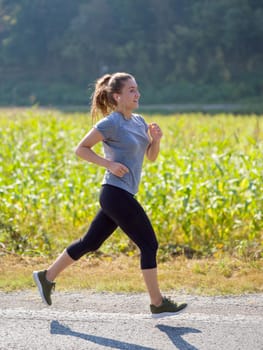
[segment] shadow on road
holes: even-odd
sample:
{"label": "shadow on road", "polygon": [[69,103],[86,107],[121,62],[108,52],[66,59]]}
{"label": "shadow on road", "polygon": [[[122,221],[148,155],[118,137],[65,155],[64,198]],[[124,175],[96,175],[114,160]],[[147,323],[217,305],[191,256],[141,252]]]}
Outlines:
{"label": "shadow on road", "polygon": [[[53,320],[50,326],[50,333],[53,334],[71,336],[83,339],[100,345],[107,346],[111,348],[119,349],[140,350],[156,350],[153,348],[134,344],[103,337],[77,332],[66,326],[58,322]],[[181,337],[188,333],[201,333],[201,331],[193,328],[181,327],[173,327],[165,325],[157,325],[156,327],[161,331],[167,334],[167,335],[178,350],[199,350],[190,344]]]}
{"label": "shadow on road", "polygon": [[156,326],[159,330],[167,334],[167,335],[178,350],[198,350],[197,348],[190,344],[181,337],[184,335],[190,333],[201,333],[201,331],[197,329],[193,328],[185,327],[173,327],[161,324]]}
{"label": "shadow on road", "polygon": [[51,334],[55,334],[71,336],[83,339],[94,343],[97,344],[110,347],[110,348],[119,349],[124,350],[122,349],[137,350],[156,350],[153,348],[147,347],[130,343],[120,341],[113,339],[98,336],[77,332],[72,330],[68,327],[65,326],[57,321],[52,321],[51,324],[51,331],[50,329]]}

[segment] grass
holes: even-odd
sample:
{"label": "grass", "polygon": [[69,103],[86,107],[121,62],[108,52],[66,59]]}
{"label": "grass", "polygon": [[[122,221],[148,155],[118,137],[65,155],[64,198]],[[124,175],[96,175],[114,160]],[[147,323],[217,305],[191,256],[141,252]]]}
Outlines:
{"label": "grass", "polygon": [[[263,292],[263,265],[262,261],[244,261],[225,256],[217,259],[188,259],[182,257],[159,263],[159,277],[161,289],[166,292],[173,291],[203,295],[224,295]],[[59,276],[57,280],[57,290],[68,291],[86,289],[97,291],[126,292],[144,292],[145,289],[138,262],[138,258],[121,255],[115,258],[109,257],[100,258],[94,257],[84,258],[79,261],[70,267]],[[51,261],[45,258],[33,257],[25,257],[13,255],[6,255],[0,257],[0,290],[8,292],[17,290],[21,290],[35,288],[32,278],[32,271],[35,269],[45,269]]]}

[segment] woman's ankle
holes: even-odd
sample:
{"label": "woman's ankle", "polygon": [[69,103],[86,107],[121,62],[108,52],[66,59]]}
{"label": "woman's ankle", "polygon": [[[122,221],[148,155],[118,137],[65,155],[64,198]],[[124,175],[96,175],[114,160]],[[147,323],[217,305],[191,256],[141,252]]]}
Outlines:
{"label": "woman's ankle", "polygon": [[54,278],[52,278],[52,276],[49,270],[47,270],[46,275],[47,276],[45,276],[47,281],[52,283],[53,281],[54,283]]}
{"label": "woman's ankle", "polygon": [[162,304],[163,300],[163,298],[161,297],[157,297],[159,298],[151,299],[151,305],[153,305],[157,307],[158,307]]}

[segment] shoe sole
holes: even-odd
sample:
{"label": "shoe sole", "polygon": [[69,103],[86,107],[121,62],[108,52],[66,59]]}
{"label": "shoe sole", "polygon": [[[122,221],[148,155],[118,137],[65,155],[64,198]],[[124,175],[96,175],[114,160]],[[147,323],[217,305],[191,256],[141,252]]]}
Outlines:
{"label": "shoe sole", "polygon": [[33,277],[36,284],[38,288],[41,298],[45,305],[46,304],[48,306],[50,306],[47,302],[44,296],[43,289],[40,281],[38,276],[38,272],[36,271],[33,272]]}
{"label": "shoe sole", "polygon": [[175,312],[167,312],[152,314],[152,318],[157,319],[165,317],[177,316],[178,314],[182,313],[186,310],[187,306],[187,304],[185,307]]}

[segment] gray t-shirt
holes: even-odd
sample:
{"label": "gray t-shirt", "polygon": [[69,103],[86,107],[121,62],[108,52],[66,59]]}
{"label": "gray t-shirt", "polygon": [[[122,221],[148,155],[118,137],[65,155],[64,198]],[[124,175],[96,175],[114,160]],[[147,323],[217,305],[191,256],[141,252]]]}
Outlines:
{"label": "gray t-shirt", "polygon": [[121,113],[117,112],[112,112],[111,114],[101,120],[94,126],[104,137],[103,144],[105,158],[117,162],[124,164],[130,171],[122,177],[117,177],[108,170],[106,172],[102,184],[109,184],[123,189],[133,194],[137,193],[140,180],[143,160],[148,145],[150,141],[148,134],[148,126],[142,117],[133,113],[131,119],[125,119]]}

